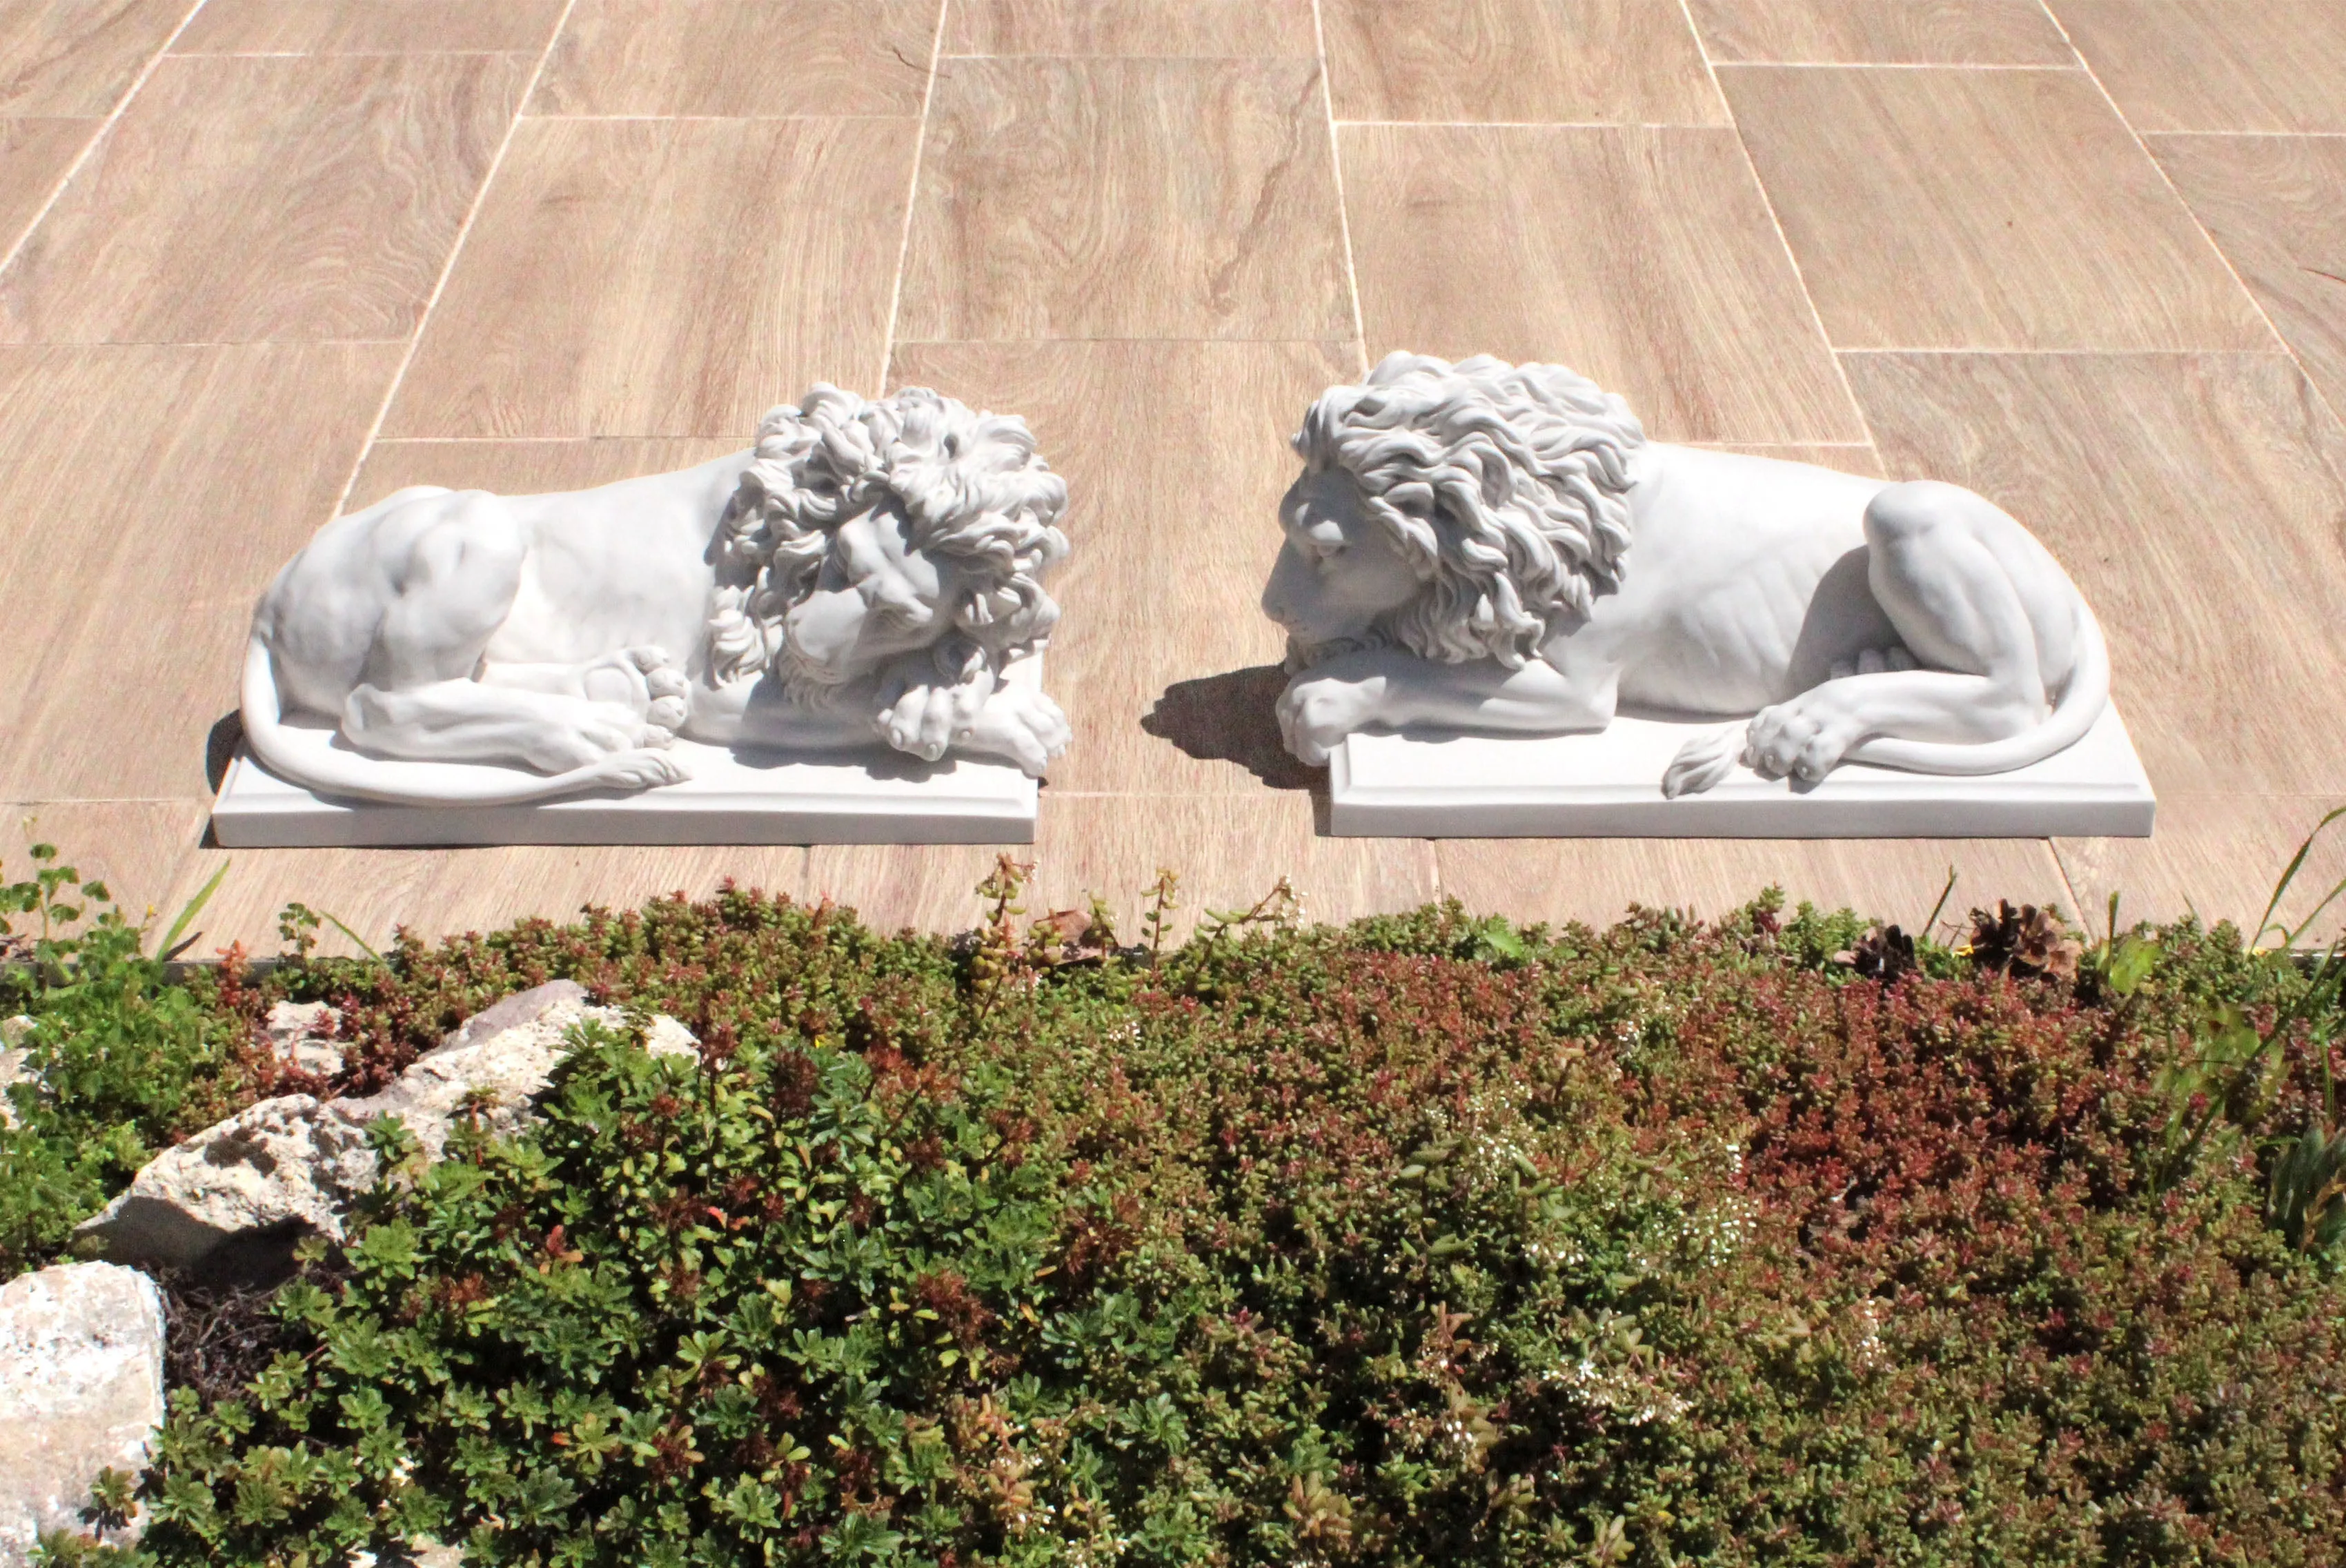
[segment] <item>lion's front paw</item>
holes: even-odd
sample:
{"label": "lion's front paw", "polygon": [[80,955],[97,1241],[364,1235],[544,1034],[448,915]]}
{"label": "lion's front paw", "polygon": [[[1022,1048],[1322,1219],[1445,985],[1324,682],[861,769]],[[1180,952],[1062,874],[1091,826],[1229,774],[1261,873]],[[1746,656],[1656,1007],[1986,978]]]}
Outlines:
{"label": "lion's front paw", "polygon": [[942,758],[951,746],[968,741],[994,687],[990,677],[949,687],[937,684],[911,684],[892,697],[875,721],[891,748],[933,761]]}
{"label": "lion's front paw", "polygon": [[1306,677],[1292,681],[1279,698],[1275,711],[1283,742],[1290,752],[1307,766],[1324,766],[1332,749],[1352,733],[1379,718],[1387,686],[1383,676],[1372,676],[1361,679]]}
{"label": "lion's front paw", "polygon": [[973,750],[998,756],[1015,763],[1030,777],[1041,777],[1051,759],[1064,751],[1072,738],[1071,728],[1057,704],[1043,693],[1023,687],[1003,687],[983,706],[964,740]]}
{"label": "lion's front paw", "polygon": [[1813,783],[1827,775],[1864,736],[1857,717],[1819,692],[1813,691],[1762,710],[1749,722],[1743,762],[1768,779],[1798,778]]}
{"label": "lion's front paw", "polygon": [[669,737],[681,730],[690,717],[690,680],[685,670],[662,649],[647,646],[627,648],[586,667],[579,675],[579,690],[590,700],[623,709]]}

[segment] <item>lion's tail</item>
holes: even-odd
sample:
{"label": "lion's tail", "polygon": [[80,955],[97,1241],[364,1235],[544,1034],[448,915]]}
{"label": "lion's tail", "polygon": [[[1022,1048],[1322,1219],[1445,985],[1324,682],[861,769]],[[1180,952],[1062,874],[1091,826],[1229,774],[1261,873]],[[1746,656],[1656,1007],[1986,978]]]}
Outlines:
{"label": "lion's tail", "polygon": [[1853,748],[1845,759],[1932,775],[1974,776],[2005,772],[2049,759],[2081,739],[2099,718],[2109,698],[2111,669],[2105,637],[2091,610],[2079,598],[2076,602],[2078,640],[2076,661],[2060,697],[2044,722],[2018,735],[1985,743],[1943,743],[1876,738]]}
{"label": "lion's tail", "polygon": [[445,765],[379,759],[349,753],[314,751],[291,745],[284,723],[272,653],[265,632],[257,626],[249,641],[241,684],[240,716],[246,741],[253,756],[273,775],[320,794],[397,805],[427,806],[498,806],[528,803],[600,787],[641,788],[641,754],[623,752],[558,774],[536,776],[485,767],[457,769]]}

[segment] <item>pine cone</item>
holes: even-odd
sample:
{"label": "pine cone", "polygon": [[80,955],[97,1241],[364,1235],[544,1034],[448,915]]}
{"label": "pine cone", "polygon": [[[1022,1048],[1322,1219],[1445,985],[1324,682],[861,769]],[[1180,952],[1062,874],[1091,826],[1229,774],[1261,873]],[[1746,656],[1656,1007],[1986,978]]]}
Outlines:
{"label": "pine cone", "polygon": [[1834,961],[1854,969],[1860,976],[1888,983],[1917,968],[1913,939],[1894,924],[1872,928],[1850,949],[1835,954]]}
{"label": "pine cone", "polygon": [[2074,977],[2082,953],[2081,945],[2047,913],[2030,904],[2015,909],[2007,901],[1999,900],[1995,913],[1975,909],[1972,912],[1972,958],[1980,971],[2007,972],[2018,978],[2051,976]]}

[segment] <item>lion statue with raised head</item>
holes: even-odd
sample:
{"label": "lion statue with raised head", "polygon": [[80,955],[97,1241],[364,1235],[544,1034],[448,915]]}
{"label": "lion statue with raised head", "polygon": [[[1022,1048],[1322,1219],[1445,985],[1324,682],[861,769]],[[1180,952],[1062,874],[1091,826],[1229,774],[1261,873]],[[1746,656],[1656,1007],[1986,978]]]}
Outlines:
{"label": "lion statue with raised head", "polygon": [[[571,493],[515,497],[416,486],[331,523],[280,573],[259,604],[248,648],[241,703],[245,736],[260,763],[320,793],[393,802],[492,805],[678,781],[674,738],[741,748],[828,751],[881,744],[933,761],[948,751],[1005,759],[1037,776],[1069,738],[1065,716],[1034,687],[1004,680],[1006,666],[1044,646],[1059,615],[1041,581],[1068,550],[1056,524],[1067,498],[1022,420],[984,413],[918,387],[875,402],[820,383],[799,403],[764,415],[755,448],[691,468]],[[286,719],[301,713],[334,724],[343,745],[323,753],[286,744]],[[458,773],[414,763],[485,765]]]}
{"label": "lion statue with raised head", "polygon": [[1362,384],[1334,387],[1312,404],[1293,443],[1305,466],[1281,504],[1284,541],[1261,604],[1289,635],[1290,679],[1276,708],[1285,744],[1308,765],[1363,727],[1552,734],[1603,730],[1617,712],[1748,722],[1688,742],[1659,784],[1670,797],[1712,788],[1739,762],[1766,778],[1815,780],[1849,760],[1939,775],[2001,773],[2050,757],[2083,737],[2106,704],[2110,668],[2098,624],[2057,562],[2017,521],[1977,494],[1940,482],[1886,483],[1800,463],[1649,442],[1622,400],[1562,367],[1392,354]]}

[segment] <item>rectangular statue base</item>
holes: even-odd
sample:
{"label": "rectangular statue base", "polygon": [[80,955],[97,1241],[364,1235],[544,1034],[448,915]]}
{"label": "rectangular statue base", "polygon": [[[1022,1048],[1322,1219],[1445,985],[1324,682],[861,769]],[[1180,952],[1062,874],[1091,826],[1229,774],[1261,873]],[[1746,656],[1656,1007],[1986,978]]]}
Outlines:
{"label": "rectangular statue base", "polygon": [[[673,752],[692,774],[687,781],[640,793],[592,795],[525,805],[411,807],[321,798],[270,774],[241,748],[230,764],[211,816],[215,836],[225,848],[482,846],[486,845],[717,845],[1031,843],[1038,785],[1014,767],[960,759],[932,765],[892,754],[820,759],[738,755],[728,748],[677,741]],[[329,729],[294,730],[298,740],[324,750],[334,739]]]}
{"label": "rectangular statue base", "polygon": [[1331,759],[1331,831],[1337,836],[1783,838],[2148,837],[2156,799],[2114,705],[2076,745],[2045,761],[2005,774],[1969,778],[1929,776],[1861,765],[1844,765],[1814,787],[1764,779],[1740,767],[1710,791],[1668,800],[1658,786],[1668,766],[1685,741],[1725,726],[1618,718],[1601,734],[1542,738],[1352,736]]}

